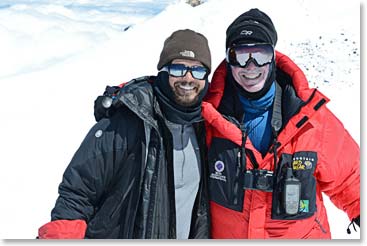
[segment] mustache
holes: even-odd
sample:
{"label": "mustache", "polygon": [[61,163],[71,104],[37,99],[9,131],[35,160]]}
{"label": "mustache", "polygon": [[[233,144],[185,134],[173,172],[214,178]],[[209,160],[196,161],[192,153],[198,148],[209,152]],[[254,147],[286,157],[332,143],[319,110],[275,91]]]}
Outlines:
{"label": "mustache", "polygon": [[188,85],[198,87],[199,85],[199,83],[195,81],[179,80],[180,81],[176,81],[174,84],[175,86],[177,85],[181,85],[179,84],[184,85]]}

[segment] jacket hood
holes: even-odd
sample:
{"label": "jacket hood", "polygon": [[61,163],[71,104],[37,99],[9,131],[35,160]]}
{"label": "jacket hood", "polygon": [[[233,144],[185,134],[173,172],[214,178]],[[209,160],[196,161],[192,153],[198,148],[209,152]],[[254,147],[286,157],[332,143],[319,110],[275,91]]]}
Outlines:
{"label": "jacket hood", "polygon": [[[310,88],[306,77],[302,70],[287,56],[277,51],[276,52],[276,59],[277,79],[278,77],[278,73],[284,74],[291,79],[292,84],[298,96],[301,100],[305,101],[311,96],[312,92]],[[213,75],[212,81],[210,85],[209,89],[204,101],[211,103],[215,108],[218,108],[224,93],[225,84],[227,73],[227,64],[224,59],[219,66],[218,66]]]}
{"label": "jacket hood", "polygon": [[123,87],[120,91],[118,97],[119,102],[125,105],[139,117],[143,120],[149,123],[153,126],[158,126],[154,116],[157,113],[162,116],[160,108],[153,94],[153,90],[151,82],[157,77],[152,76],[140,77],[142,78],[135,79],[123,85]]}
{"label": "jacket hood", "polygon": [[[287,131],[288,134],[282,134],[282,138],[288,138],[288,136],[295,133],[308,119],[323,105],[330,100],[320,92],[315,89],[309,88],[308,82],[302,70],[287,56],[279,52],[276,52],[277,74],[276,79],[278,83],[282,88],[282,126],[281,130],[287,126],[290,121],[292,121],[291,125],[295,125],[292,131]],[[241,144],[241,130],[236,126],[222,117],[222,114],[238,124],[243,115],[243,109],[241,105],[238,106],[238,97],[235,96],[236,92],[232,85],[227,82],[227,65],[224,60],[216,70],[209,88],[208,93],[203,100],[208,103],[203,103],[203,110],[202,114],[207,123],[213,127],[213,132],[217,135],[230,140],[235,143]],[[206,142],[210,145],[211,138],[209,136]],[[207,133],[208,137],[211,133]]]}

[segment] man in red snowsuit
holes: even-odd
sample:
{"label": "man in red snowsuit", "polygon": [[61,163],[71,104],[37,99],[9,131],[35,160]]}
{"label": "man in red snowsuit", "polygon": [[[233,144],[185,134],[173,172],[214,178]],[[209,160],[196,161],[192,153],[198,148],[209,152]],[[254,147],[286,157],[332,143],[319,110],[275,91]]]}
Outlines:
{"label": "man in red snowsuit", "polygon": [[[307,79],[299,67],[287,56],[275,51],[277,33],[271,19],[264,13],[257,9],[251,9],[238,17],[228,28],[226,34],[226,60],[221,63],[215,72],[208,92],[203,107],[203,115],[207,122],[207,143],[209,147],[209,186],[211,202],[212,229],[211,234],[213,238],[246,238],[253,239],[276,238],[301,239],[305,238],[324,239],[331,238],[327,215],[322,196],[324,192],[338,208],[346,212],[351,221],[359,225],[360,217],[360,152],[359,147],[338,119],[326,106],[329,99],[318,90],[309,88]],[[225,120],[214,108],[227,118]]]}

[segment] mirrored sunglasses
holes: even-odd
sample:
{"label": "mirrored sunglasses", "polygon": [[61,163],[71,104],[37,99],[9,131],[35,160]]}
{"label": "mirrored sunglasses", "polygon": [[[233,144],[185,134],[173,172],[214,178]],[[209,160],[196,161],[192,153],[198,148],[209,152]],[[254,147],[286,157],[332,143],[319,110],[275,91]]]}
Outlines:
{"label": "mirrored sunglasses", "polygon": [[166,71],[170,74],[168,75],[170,75],[174,77],[183,77],[188,73],[186,72],[190,71],[193,78],[197,79],[202,80],[206,78],[208,74],[208,70],[206,67],[202,66],[194,66],[190,67],[186,66],[183,64],[171,64],[166,66],[161,70]]}
{"label": "mirrored sunglasses", "polygon": [[226,58],[227,63],[233,66],[246,67],[252,60],[256,66],[261,67],[271,63],[274,57],[274,47],[270,44],[241,44],[243,45],[234,46],[227,49]]}

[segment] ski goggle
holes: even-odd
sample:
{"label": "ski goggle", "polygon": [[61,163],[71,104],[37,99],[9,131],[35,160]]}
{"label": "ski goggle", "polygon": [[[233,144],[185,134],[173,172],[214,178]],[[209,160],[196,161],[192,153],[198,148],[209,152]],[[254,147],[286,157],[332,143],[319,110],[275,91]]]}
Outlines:
{"label": "ski goggle", "polygon": [[186,66],[183,64],[170,64],[164,67],[163,67],[162,71],[167,71],[169,74],[170,75],[174,77],[183,77],[188,73],[186,72],[190,71],[193,78],[200,80],[202,80],[206,78],[209,72],[209,71],[206,67],[202,66],[194,66],[190,67]]}
{"label": "ski goggle", "polygon": [[237,46],[233,46],[227,49],[226,55],[226,59],[227,63],[233,66],[246,67],[252,60],[256,66],[261,67],[271,63],[274,57],[274,47],[270,44],[242,44]]}

